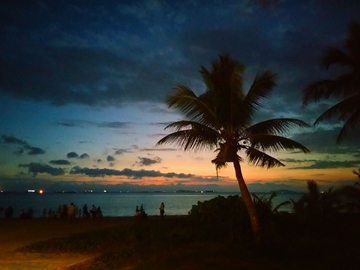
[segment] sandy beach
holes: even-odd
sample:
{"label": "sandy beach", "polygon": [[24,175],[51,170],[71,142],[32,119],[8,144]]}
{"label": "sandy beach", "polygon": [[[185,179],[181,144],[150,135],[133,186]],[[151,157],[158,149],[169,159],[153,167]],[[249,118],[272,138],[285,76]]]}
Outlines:
{"label": "sandy beach", "polygon": [[30,219],[26,220],[20,219],[0,219],[0,269],[6,269],[10,270],[21,269],[59,269],[91,259],[95,255],[85,254],[49,254],[27,253],[17,252],[16,249],[38,241],[42,241],[54,238],[59,238],[103,228],[122,225],[132,221],[132,217],[121,217],[117,218],[76,219],[71,225],[67,220],[57,219]]}

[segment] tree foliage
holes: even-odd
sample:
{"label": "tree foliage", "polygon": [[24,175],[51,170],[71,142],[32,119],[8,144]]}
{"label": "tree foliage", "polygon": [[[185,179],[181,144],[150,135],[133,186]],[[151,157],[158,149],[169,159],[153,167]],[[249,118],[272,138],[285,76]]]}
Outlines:
{"label": "tree foliage", "polygon": [[317,118],[314,125],[316,125],[327,120],[336,119],[344,124],[337,138],[337,143],[339,143],[345,138],[349,131],[359,127],[360,125],[360,24],[353,22],[349,25],[348,32],[348,37],[345,41],[345,51],[332,47],[325,52],[321,59],[321,67],[328,69],[333,65],[345,68],[346,72],[333,79],[324,79],[312,83],[304,90],[303,99],[303,104],[306,105],[313,102],[318,102],[325,99],[336,98],[340,101],[328,109]]}

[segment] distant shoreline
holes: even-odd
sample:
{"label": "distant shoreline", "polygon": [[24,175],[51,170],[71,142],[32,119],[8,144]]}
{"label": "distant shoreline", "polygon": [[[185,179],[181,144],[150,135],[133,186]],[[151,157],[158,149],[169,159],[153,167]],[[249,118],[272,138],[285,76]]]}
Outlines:
{"label": "distant shoreline", "polygon": [[[195,195],[204,194],[227,194],[240,195],[240,191],[216,191],[212,190],[196,191],[188,190],[166,191],[104,191],[94,191],[90,192],[84,191],[54,191],[44,192],[40,193],[38,189],[33,191],[0,191],[0,197],[2,193],[3,194],[41,194],[39,195],[46,194],[90,194],[88,195],[95,194],[197,194]],[[269,195],[273,193],[282,194],[303,194],[304,192],[297,191],[291,190],[277,190],[273,191],[265,191],[251,192],[249,193]]]}

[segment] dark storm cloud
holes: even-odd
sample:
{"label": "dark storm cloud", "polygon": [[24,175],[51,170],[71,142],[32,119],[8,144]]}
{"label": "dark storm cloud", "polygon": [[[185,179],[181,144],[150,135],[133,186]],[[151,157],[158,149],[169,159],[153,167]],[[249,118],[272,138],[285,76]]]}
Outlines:
{"label": "dark storm cloud", "polygon": [[[184,54],[200,65],[210,66],[210,60],[203,61],[205,55],[207,59],[214,59],[215,55],[224,52],[229,52],[247,67],[244,75],[245,83],[249,84],[253,79],[257,71],[269,69],[278,74],[277,85],[269,102],[264,104],[267,116],[272,117],[281,114],[295,116],[307,121],[314,121],[314,114],[304,119],[304,109],[301,105],[302,92],[308,83],[323,77],[329,75],[319,68],[319,58],[329,45],[339,45],[344,38],[344,34],[351,19],[358,19],[360,3],[355,1],[347,1],[339,10],[330,4],[326,10],[319,7],[320,1],[306,1],[296,2],[284,1],[270,12],[255,10],[257,17],[263,20],[258,20],[251,14],[252,18],[243,18],[248,24],[237,23],[237,27],[218,27],[210,30],[196,29],[183,33],[182,43],[183,41]],[[316,108],[316,115],[320,115],[321,110]],[[288,12],[297,10],[290,17]],[[324,18],[332,18],[324,23]],[[274,19],[279,22],[274,24]]]}
{"label": "dark storm cloud", "polygon": [[138,157],[139,161],[138,160],[135,164],[139,165],[140,166],[149,166],[155,164],[163,162],[161,161],[163,160],[159,157],[150,158],[142,157]]}
{"label": "dark storm cloud", "polygon": [[45,154],[46,152],[46,151],[38,147],[34,147],[28,144],[27,142],[12,136],[2,135],[3,143],[8,144],[16,144],[21,146],[24,148],[20,148],[14,152],[14,154],[21,155],[24,151],[24,149],[28,150],[28,155],[38,155]]}
{"label": "dark storm cloud", "polygon": [[75,152],[70,152],[67,154],[67,158],[77,158],[80,156]]}
{"label": "dark storm cloud", "polygon": [[129,169],[119,170],[108,169],[88,168],[82,168],[78,166],[71,168],[70,174],[81,174],[86,175],[92,177],[118,176],[125,176],[130,178],[139,179],[143,178],[144,177],[157,177],[180,178],[190,178],[194,176],[195,175],[190,174],[176,173],[161,173],[160,171],[148,170],[133,170]]}
{"label": "dark storm cloud", "polygon": [[[250,72],[255,72],[256,67],[275,69],[288,81],[279,83],[278,95],[283,94],[285,100],[298,99],[306,82],[319,74],[313,72],[320,53],[324,46],[343,34],[344,29],[349,21],[358,17],[359,4],[355,1],[345,1],[341,5],[325,4],[321,1],[303,1],[299,2],[279,1],[274,9],[262,9],[257,1],[206,2],[206,10],[201,3],[191,2],[181,3],[170,1],[157,2],[156,4],[144,2],[94,2],[90,5],[85,5],[81,2],[62,1],[61,4],[53,1],[39,1],[31,5],[18,5],[0,4],[0,28],[2,39],[0,43],[0,91],[16,98],[50,103],[55,105],[78,104],[89,106],[121,106],[128,101],[162,101],[171,88],[178,83],[204,88],[197,70],[200,65],[208,65],[219,53],[230,52],[234,57],[250,67]],[[114,123],[105,127],[117,128],[122,127]],[[323,27],[325,18],[331,18],[326,24],[328,28]],[[63,122],[63,126],[73,126],[73,123]],[[128,29],[123,25],[132,25]]]}
{"label": "dark storm cloud", "polygon": [[48,162],[51,164],[58,165],[70,165],[71,163],[67,160],[52,160]]}
{"label": "dark storm cloud", "polygon": [[[88,48],[32,46],[28,44],[28,48],[17,47],[7,48],[2,47],[2,49],[10,53],[13,59],[9,60],[4,57],[0,57],[0,67],[2,77],[7,80],[0,80],[0,87],[1,91],[17,99],[24,99],[42,102],[49,102],[54,105],[59,106],[67,104],[80,104],[90,106],[116,105],[127,99],[122,94],[122,85],[115,76],[116,73],[121,74],[124,67],[132,65],[110,52]],[[105,81],[105,78],[112,79],[110,83]],[[17,80],[20,76],[23,80]]]}
{"label": "dark storm cloud", "polygon": [[48,165],[43,164],[39,163],[31,163],[27,164],[19,164],[19,167],[24,167],[28,168],[28,173],[30,173],[34,176],[33,177],[37,176],[38,173],[45,173],[53,176],[57,176],[65,174],[65,173],[64,169],[60,168],[55,168]]}

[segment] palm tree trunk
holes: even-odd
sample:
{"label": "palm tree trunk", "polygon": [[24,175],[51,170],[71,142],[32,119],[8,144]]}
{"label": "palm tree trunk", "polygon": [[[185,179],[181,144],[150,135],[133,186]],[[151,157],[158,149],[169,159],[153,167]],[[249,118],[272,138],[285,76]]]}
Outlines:
{"label": "palm tree trunk", "polygon": [[242,196],[243,200],[248,211],[249,216],[250,218],[253,235],[255,243],[258,245],[261,243],[261,230],[255,206],[252,199],[249,191],[243,177],[240,164],[238,160],[233,162],[234,165],[236,176]]}

